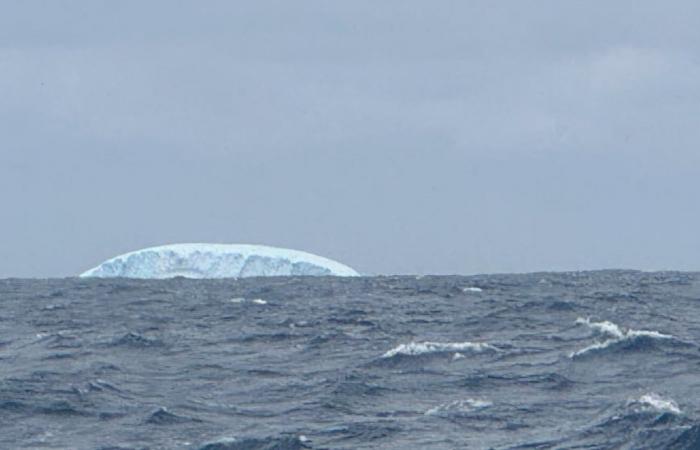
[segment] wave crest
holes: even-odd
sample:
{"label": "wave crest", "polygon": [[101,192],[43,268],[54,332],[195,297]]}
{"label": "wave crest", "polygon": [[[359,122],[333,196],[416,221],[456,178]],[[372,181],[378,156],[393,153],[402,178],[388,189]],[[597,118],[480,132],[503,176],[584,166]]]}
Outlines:
{"label": "wave crest", "polygon": [[454,416],[469,413],[492,406],[490,401],[478,399],[472,399],[459,400],[455,400],[430,409],[424,413],[425,415],[434,416]]}
{"label": "wave crest", "polygon": [[582,324],[588,326],[590,329],[611,337],[601,342],[597,342],[582,349],[571,353],[569,358],[575,358],[594,351],[605,349],[613,345],[625,342],[635,341],[639,339],[666,340],[674,339],[673,335],[664,334],[657,331],[649,330],[639,330],[629,329],[625,330],[613,322],[607,321],[594,322],[587,318],[577,318],[575,324]]}
{"label": "wave crest", "polygon": [[402,344],[386,352],[382,357],[389,358],[399,355],[410,356],[415,356],[427,354],[451,352],[458,352],[471,351],[475,352],[492,351],[498,351],[498,348],[487,343],[462,342],[454,343],[449,343],[431,342],[427,341],[425,342],[413,342],[406,344]]}
{"label": "wave crest", "polygon": [[635,406],[646,410],[651,409],[657,412],[664,413],[670,413],[678,415],[682,413],[682,412],[677,403],[672,399],[668,398],[664,398],[655,393],[649,393],[641,396],[640,398],[632,400],[627,404],[630,406]]}

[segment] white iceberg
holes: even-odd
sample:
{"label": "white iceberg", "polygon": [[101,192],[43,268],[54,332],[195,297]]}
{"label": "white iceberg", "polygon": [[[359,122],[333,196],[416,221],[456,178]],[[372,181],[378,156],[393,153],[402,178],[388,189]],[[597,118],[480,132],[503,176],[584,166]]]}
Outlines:
{"label": "white iceberg", "polygon": [[219,278],[269,276],[359,276],[357,272],[349,267],[329,259],[301,251],[256,245],[230,244],[174,244],[143,249],[117,256],[81,274],[80,277],[98,277],[102,278],[119,277],[153,279],[162,279],[180,276],[191,278]]}

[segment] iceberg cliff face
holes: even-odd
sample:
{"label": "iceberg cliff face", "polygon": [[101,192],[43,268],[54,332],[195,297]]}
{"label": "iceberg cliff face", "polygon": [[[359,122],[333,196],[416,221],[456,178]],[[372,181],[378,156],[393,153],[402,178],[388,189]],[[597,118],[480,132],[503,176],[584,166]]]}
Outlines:
{"label": "iceberg cliff face", "polygon": [[301,251],[254,245],[228,244],[175,244],[148,248],[121,255],[108,260],[94,268],[82,273],[80,277],[120,277],[154,279],[172,278],[179,276],[190,278],[214,278],[272,276],[359,276],[352,268],[329,259]]}

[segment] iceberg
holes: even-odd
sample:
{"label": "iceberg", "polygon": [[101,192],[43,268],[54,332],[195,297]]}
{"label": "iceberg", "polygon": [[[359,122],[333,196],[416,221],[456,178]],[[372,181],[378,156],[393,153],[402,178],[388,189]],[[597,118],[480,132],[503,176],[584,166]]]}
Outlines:
{"label": "iceberg", "polygon": [[116,256],[81,274],[80,277],[94,277],[105,278],[118,277],[152,279],[166,279],[180,276],[190,278],[217,278],[271,276],[359,276],[358,272],[347,266],[326,258],[301,251],[257,245],[231,244],[175,244],[148,248]]}

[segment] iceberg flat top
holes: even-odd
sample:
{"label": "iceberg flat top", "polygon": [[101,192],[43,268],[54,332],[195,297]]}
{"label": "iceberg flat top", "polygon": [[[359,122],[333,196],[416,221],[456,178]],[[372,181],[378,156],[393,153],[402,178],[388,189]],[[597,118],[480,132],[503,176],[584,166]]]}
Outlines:
{"label": "iceberg flat top", "polygon": [[190,278],[214,278],[272,276],[325,276],[359,276],[357,272],[351,268],[335,261],[323,257],[300,251],[259,245],[231,244],[173,244],[147,248],[117,256],[81,274],[80,277],[116,277],[160,279],[182,276]]}

